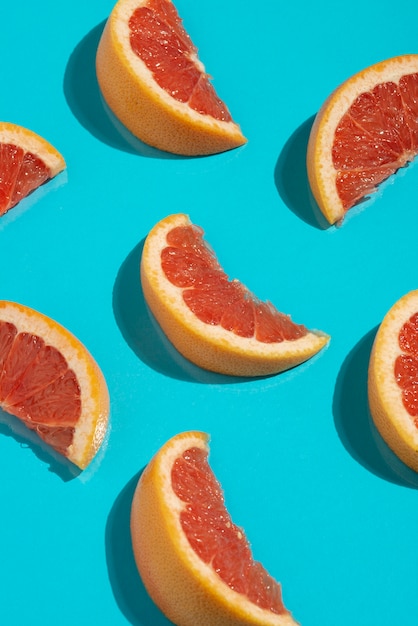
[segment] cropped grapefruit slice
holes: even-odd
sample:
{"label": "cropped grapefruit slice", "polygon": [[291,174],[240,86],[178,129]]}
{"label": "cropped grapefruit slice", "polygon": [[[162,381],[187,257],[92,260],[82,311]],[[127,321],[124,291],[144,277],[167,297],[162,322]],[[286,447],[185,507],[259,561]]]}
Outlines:
{"label": "cropped grapefruit slice", "polygon": [[376,335],[370,359],[368,384],[370,409],[373,420],[382,437],[397,456],[407,465],[418,473],[418,290],[414,290],[402,297],[386,314]]}
{"label": "cropped grapefruit slice", "polygon": [[141,279],[145,300],[165,334],[184,357],[202,368],[219,373],[237,376],[259,376],[276,373],[297,365],[311,357],[327,344],[329,337],[323,333],[310,331],[305,326],[296,324],[286,315],[277,311],[272,304],[259,301],[252,293],[237,280],[229,280],[219,264],[214,254],[203,239],[203,230],[192,224],[187,215],[175,214],[160,221],[150,232],[145,242],[141,262]]}
{"label": "cropped grapefruit slice", "polygon": [[65,168],[65,161],[59,152],[47,141],[32,131],[12,123],[0,122],[0,216],[5,213],[38,187],[54,177]]}
{"label": "cropped grapefruit slice", "polygon": [[109,398],[105,379],[96,362],[81,342],[55,321],[36,311],[20,304],[0,300],[0,408],[16,417],[54,449],[83,470],[95,455],[103,441],[107,428],[109,409]]}
{"label": "cropped grapefruit slice", "polygon": [[221,152],[240,146],[246,141],[238,125],[234,123],[226,105],[217,95],[193,44],[171,0],[118,0],[106,24],[98,47],[96,61],[97,78],[105,101],[113,113],[136,137],[155,148],[182,155],[203,155]]}
{"label": "cropped grapefruit slice", "polygon": [[308,143],[307,160],[308,176],[313,195],[319,207],[330,224],[341,222],[348,211],[377,190],[378,185],[412,160],[418,152],[418,55],[405,55],[386,60],[369,67],[351,77],[338,87],[325,102],[316,116]]}
{"label": "cropped grapefruit slice", "polygon": [[186,432],[171,438],[155,455],[142,474],[135,491],[131,512],[131,535],[136,564],[148,593],[165,615],[178,626],[244,626],[296,626],[295,622],[283,603],[280,585],[271,577],[260,563],[255,561],[243,530],[234,524],[225,506],[222,490],[208,463],[208,436],[200,432]]}

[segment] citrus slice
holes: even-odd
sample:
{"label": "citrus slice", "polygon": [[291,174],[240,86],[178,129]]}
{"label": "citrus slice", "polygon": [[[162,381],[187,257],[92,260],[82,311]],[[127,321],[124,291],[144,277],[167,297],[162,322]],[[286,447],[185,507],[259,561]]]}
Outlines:
{"label": "citrus slice", "polygon": [[259,301],[252,293],[237,280],[230,281],[220,266],[214,254],[203,239],[203,230],[192,224],[187,215],[175,214],[160,221],[150,232],[145,242],[141,262],[141,281],[146,302],[164,332],[179,352],[189,360],[202,368],[219,373],[238,376],[259,376],[276,373],[297,365],[311,357],[327,344],[329,337],[323,333],[310,331],[305,326],[296,324],[288,316],[276,310],[272,304]]}
{"label": "citrus slice", "polygon": [[55,321],[36,311],[20,304],[0,300],[0,408],[16,417],[54,449],[83,470],[91,461],[103,441],[107,428],[109,408],[108,390],[102,373],[94,359],[80,341]]}
{"label": "citrus slice", "polygon": [[260,563],[255,561],[243,530],[234,524],[225,506],[222,490],[208,463],[208,436],[201,432],[186,432],[173,437],[159,450],[142,473],[134,494],[131,512],[131,537],[137,567],[149,595],[166,616],[178,626],[239,626],[295,626],[295,622],[283,603],[280,585],[271,577]]}
{"label": "citrus slice", "polygon": [[410,292],[401,298],[386,314],[377,332],[371,354],[368,381],[370,411],[374,422],[382,437],[397,456],[407,465],[418,473],[418,290]]}
{"label": "citrus slice", "polygon": [[341,221],[350,209],[375,192],[378,185],[412,160],[418,151],[418,55],[405,55],[386,60],[371,66],[349,78],[332,93],[318,112],[313,125],[308,143],[307,160],[308,176],[313,195],[319,207],[330,224]]}
{"label": "citrus slice", "polygon": [[118,0],[106,24],[98,47],[96,61],[97,78],[105,101],[116,117],[140,140],[161,150],[183,155],[203,155],[221,152],[240,146],[246,141],[239,127],[233,121],[226,105],[218,97],[193,44],[171,0]]}
{"label": "citrus slice", "polygon": [[38,187],[54,177],[65,168],[65,161],[58,151],[44,139],[32,131],[12,123],[0,122],[0,216],[5,213]]}

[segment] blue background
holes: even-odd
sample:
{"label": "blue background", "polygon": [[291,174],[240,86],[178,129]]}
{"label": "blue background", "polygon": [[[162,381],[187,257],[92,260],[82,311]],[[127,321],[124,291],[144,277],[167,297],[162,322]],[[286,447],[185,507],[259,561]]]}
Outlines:
{"label": "blue background", "polygon": [[[416,287],[417,169],[409,166],[339,228],[325,228],[312,204],[306,179],[305,154],[312,119],[328,94],[348,76],[384,58],[417,51],[416,27],[417,3],[355,0],[348,6],[329,1],[246,5],[237,0],[202,2],[178,0],[176,5],[220,96],[225,100],[249,141],[245,147],[214,157],[183,159],[130,143],[102,106],[93,63],[100,34],[113,5],[111,1],[8,2],[2,9],[0,118],[31,128],[54,144],[67,160],[67,171],[0,219],[0,297],[29,305],[59,321],[83,341],[104,371],[111,397],[111,427],[106,445],[85,473],[75,474],[4,415],[0,415],[0,623],[5,625],[84,626],[95,624],[163,626],[170,624],[148,598],[134,567],[128,527],[130,503],[138,476],[153,454],[169,438],[182,430],[201,429],[211,434],[211,464],[225,491],[227,505],[236,523],[244,526],[256,556],[282,584],[285,603],[303,626],[416,626],[418,611],[417,477],[392,455],[369,423],[366,381],[369,354],[376,330],[385,313],[399,297]],[[143,240],[156,222],[174,212],[185,212],[203,228],[225,271],[307,327],[320,329],[332,335],[330,346],[310,362],[278,376],[244,381],[203,372],[182,359],[159,333],[145,308],[138,271]]]}

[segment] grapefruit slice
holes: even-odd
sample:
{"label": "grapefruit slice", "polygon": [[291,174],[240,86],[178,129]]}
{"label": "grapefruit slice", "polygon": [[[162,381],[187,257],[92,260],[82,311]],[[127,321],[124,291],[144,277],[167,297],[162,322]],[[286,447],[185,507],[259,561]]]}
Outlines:
{"label": "grapefruit slice", "polygon": [[383,439],[398,457],[409,467],[418,472],[418,290],[414,290],[402,297],[386,314],[375,337],[369,365],[368,389],[370,410],[374,422]]}
{"label": "grapefruit slice", "polygon": [[171,0],[118,0],[106,24],[97,50],[96,67],[98,82],[105,101],[113,113],[137,138],[158,149],[182,155],[205,155],[225,151],[244,144],[246,140],[238,126],[233,121],[226,105],[217,95],[193,44]]}
{"label": "grapefruit slice", "polygon": [[47,141],[32,131],[18,125],[6,122],[0,122],[0,216],[5,213],[38,187],[54,177],[65,168],[65,161],[59,152]]}
{"label": "grapefruit slice", "polygon": [[95,455],[103,441],[107,428],[109,409],[109,398],[106,383],[102,373],[94,359],[80,341],[58,323],[42,314],[21,304],[0,300],[0,408],[15,416],[49,445],[83,470]]}
{"label": "grapefruit slice", "polygon": [[380,62],[367,68],[348,79],[335,90],[324,103],[316,116],[308,142],[307,159],[308,176],[313,195],[319,207],[330,224],[341,221],[349,210],[376,191],[378,185],[412,160],[418,151],[418,55],[403,55]]}
{"label": "grapefruit slice", "polygon": [[160,221],[150,232],[145,242],[141,262],[141,281],[146,302],[164,332],[176,348],[184,357],[204,369],[233,376],[259,376],[276,373],[297,365],[311,357],[327,344],[329,337],[323,333],[310,331],[304,326],[293,323],[289,317],[276,310],[271,303],[261,302],[237,280],[230,281],[220,266],[214,254],[204,241],[202,229],[192,224],[187,215],[175,214]]}
{"label": "grapefruit slice", "polygon": [[139,573],[151,598],[168,618],[178,626],[245,626],[296,626],[295,622],[283,603],[280,585],[271,577],[259,562],[254,561],[249,543],[242,529],[234,524],[225,506],[222,490],[208,463],[208,436],[201,432],[186,432],[173,437],[157,453],[142,473],[134,494],[131,512],[131,532],[134,554]]}

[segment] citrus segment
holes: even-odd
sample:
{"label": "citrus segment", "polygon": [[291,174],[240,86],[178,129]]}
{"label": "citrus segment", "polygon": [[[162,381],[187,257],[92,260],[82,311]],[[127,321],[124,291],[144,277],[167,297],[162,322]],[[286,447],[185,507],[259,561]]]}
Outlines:
{"label": "citrus segment", "polygon": [[211,116],[216,119],[230,122],[232,118],[226,106],[217,96],[209,79],[196,59],[197,51],[183,25],[173,4],[165,0],[149,0],[147,6],[136,9],[129,20],[130,36],[130,41],[132,49],[141,59],[152,73],[158,85],[179,102],[187,102],[191,108],[200,113]]}
{"label": "citrus segment", "polygon": [[198,447],[194,447],[187,450],[175,460],[172,470],[172,485],[174,493],[186,506],[180,516],[181,527],[196,554],[206,563],[211,565],[220,578],[232,589],[247,596],[254,604],[278,614],[285,613],[279,585],[268,574],[261,564],[253,560],[249,544],[242,530],[234,524],[225,506],[221,487],[210,468],[208,462],[208,451]]}
{"label": "citrus segment", "polygon": [[0,408],[18,418],[30,429],[35,431],[44,441],[81,468],[86,467],[101,445],[107,428],[109,402],[106,384],[99,367],[83,345],[65,329],[54,321],[26,306],[0,300]]}
{"label": "citrus segment", "polygon": [[348,211],[375,191],[381,183],[414,158],[418,152],[418,97],[418,55],[405,55],[377,63],[354,75],[337,88],[325,102],[316,116],[309,139],[307,157],[308,175],[313,194],[322,212],[330,223],[341,221]]}
{"label": "citrus segment", "polygon": [[286,315],[280,312],[270,303],[261,302],[239,281],[229,279],[219,264],[215,255],[203,239],[203,230],[190,222],[189,218],[182,213],[164,218],[150,232],[145,243],[141,261],[141,279],[145,298],[152,312],[167,336],[181,354],[194,363],[205,369],[225,374],[240,376],[257,376],[276,373],[294,366],[310,358],[327,344],[329,337],[322,333],[310,331],[303,325],[296,324]]}
{"label": "citrus segment", "polygon": [[239,128],[233,121],[227,106],[218,96],[190,38],[171,0],[118,0],[107,22],[98,46],[96,62],[97,78],[106,103],[119,120],[138,138],[152,146],[170,152],[186,155],[204,155],[232,149],[246,142]]}
{"label": "citrus segment", "polygon": [[200,432],[188,432],[175,436],[160,449],[145,469],[136,488],[131,509],[131,532],[134,555],[140,575],[151,597],[168,618],[179,626],[227,625],[295,626],[295,622],[283,603],[280,585],[268,573],[261,563],[254,560],[249,543],[243,530],[234,524],[225,506],[222,488],[208,464],[208,436]]}
{"label": "citrus segment", "polygon": [[414,418],[414,424],[418,429],[418,310],[403,326],[399,334],[399,345],[403,353],[397,357],[395,361],[395,378],[402,392],[402,398],[404,406],[411,417]]}
{"label": "citrus segment", "polygon": [[386,314],[376,335],[369,364],[369,402],[372,417],[382,437],[399,458],[417,472],[418,469],[418,291],[412,291],[399,300]]}
{"label": "citrus segment", "polygon": [[286,316],[280,313],[270,305],[257,301],[239,281],[230,281],[203,240],[203,230],[191,224],[175,228],[167,234],[167,247],[163,248],[161,255],[161,264],[164,273],[171,283],[182,288],[184,301],[197,318],[208,324],[219,325],[242,337],[254,337],[259,341],[270,343],[287,339],[292,341],[309,333],[304,326],[295,324]]}
{"label": "citrus segment", "polygon": [[63,158],[54,147],[41,137],[27,129],[12,123],[0,122],[0,215],[5,213],[42,184],[54,177],[65,168],[65,163]]}

